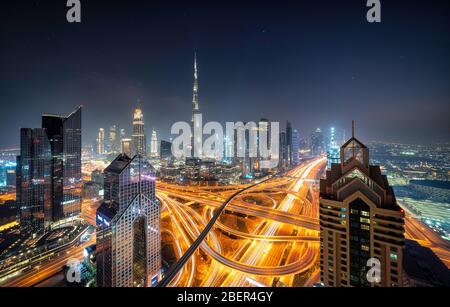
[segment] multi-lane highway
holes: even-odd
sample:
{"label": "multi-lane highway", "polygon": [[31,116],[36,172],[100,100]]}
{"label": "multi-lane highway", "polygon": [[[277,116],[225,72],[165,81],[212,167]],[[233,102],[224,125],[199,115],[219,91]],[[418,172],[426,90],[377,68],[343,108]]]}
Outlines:
{"label": "multi-lane highway", "polygon": [[[318,195],[316,181],[322,174],[326,161],[323,157],[304,163],[281,176],[250,184],[221,187],[180,186],[161,182],[157,182],[157,196],[161,203],[163,220],[161,232],[172,242],[174,256],[178,259],[185,257],[173,274],[168,286],[310,286],[319,280],[318,258],[319,254],[319,246]],[[46,285],[45,281],[60,273],[69,259],[74,258],[81,259],[83,248],[95,242],[94,237],[81,246],[73,246],[55,256],[52,260],[41,264],[37,267],[11,278],[2,286],[27,286]],[[450,250],[447,243],[419,221],[407,215],[406,222],[406,235],[423,245],[430,247],[449,267],[450,263]],[[95,214],[98,202],[84,201],[82,218],[95,225]]]}

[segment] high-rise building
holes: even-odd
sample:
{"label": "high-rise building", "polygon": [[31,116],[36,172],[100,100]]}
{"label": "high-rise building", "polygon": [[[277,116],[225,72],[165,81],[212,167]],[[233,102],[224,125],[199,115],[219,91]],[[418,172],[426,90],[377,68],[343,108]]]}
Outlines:
{"label": "high-rise building", "polygon": [[123,129],[120,129],[120,140],[124,139],[125,137],[126,139],[126,134],[125,129],[121,128]]}
{"label": "high-rise building", "polygon": [[294,129],[292,135],[292,165],[295,166],[299,164],[300,160],[299,152],[300,142],[300,135],[298,131],[299,130]]}
{"label": "high-rise building", "polygon": [[[17,159],[18,163],[17,170],[17,197],[21,214],[21,224],[26,228],[30,224],[33,231],[45,230],[49,223],[77,216],[81,210],[82,177],[81,172],[81,106],[67,116],[42,115],[42,129],[21,129],[21,154]],[[34,219],[40,221],[35,223]]]}
{"label": "high-rise building", "polygon": [[[202,158],[202,150],[203,149],[199,148],[198,153],[199,154],[195,153],[195,148],[194,144],[196,140],[194,140],[193,134],[195,127],[199,125],[199,123],[194,123],[194,119],[196,114],[201,114],[199,106],[199,91],[198,70],[198,66],[196,54],[195,52],[194,57],[194,74],[193,89],[192,108],[192,112],[191,129],[192,133],[191,142],[191,157],[195,159],[196,158]],[[203,137],[201,136],[196,136],[199,137]]]}
{"label": "high-rise building", "polygon": [[100,128],[98,132],[97,141],[97,151],[96,149],[97,154],[102,155],[106,153],[105,146],[105,132],[103,128]]}
{"label": "high-rise building", "polygon": [[53,220],[57,221],[61,219],[72,218],[78,215],[81,211],[82,174],[81,171],[81,146],[82,142],[81,135],[81,107],[79,107],[67,116],[42,115],[42,126],[46,131],[51,148],[52,154],[52,192],[53,202],[52,206],[53,214]]}
{"label": "high-rise building", "polygon": [[23,232],[41,232],[51,224],[52,220],[52,192],[51,187],[52,157],[50,144],[45,129],[39,128],[34,129],[26,128],[22,128],[20,132],[21,136],[20,143],[20,154],[17,158],[17,165],[16,171],[17,175],[16,196],[20,217],[20,225]]}
{"label": "high-rise building", "polygon": [[330,142],[328,147],[327,156],[328,163],[327,164],[327,169],[331,169],[331,165],[334,163],[339,163],[339,147],[337,146],[336,137],[336,129],[333,127],[331,127],[330,132]]}
{"label": "high-rise building", "polygon": [[311,147],[311,153],[314,157],[315,156],[319,155],[325,152],[326,148],[325,147],[325,143],[324,136],[320,128],[317,128],[315,132],[311,135],[311,141],[310,139]]}
{"label": "high-rise building", "polygon": [[118,149],[118,145],[117,130],[116,125],[114,125],[110,127],[109,134],[109,152],[111,153],[115,153],[117,154],[119,150]]}
{"label": "high-rise building", "polygon": [[404,237],[404,212],[397,204],[393,191],[389,184],[386,176],[381,174],[380,167],[369,165],[369,149],[356,138],[352,137],[340,148],[340,164],[332,164],[331,169],[327,171],[326,179],[320,181],[320,238],[321,254],[320,258],[321,280],[326,286],[350,286],[361,287],[380,286],[384,287],[397,286],[402,286]]}
{"label": "high-rise building", "polygon": [[160,159],[163,160],[171,159],[173,157],[172,154],[172,143],[164,140],[161,140],[160,145]]}
{"label": "high-rise building", "polygon": [[121,141],[121,153],[128,156],[128,157],[132,157],[132,141],[131,139],[123,138]]}
{"label": "high-rise building", "polygon": [[153,129],[151,138],[150,151],[151,157],[155,158],[158,157],[158,143],[157,134],[155,130],[154,131]]}
{"label": "high-rise building", "polygon": [[287,142],[286,133],[284,132],[280,132],[279,141],[279,167],[282,169],[286,169],[288,166],[288,153]]}
{"label": "high-rise building", "polygon": [[286,145],[287,153],[286,151],[287,159],[287,166],[290,167],[293,163],[293,158],[292,145],[293,139],[292,141],[293,135],[291,122],[287,121],[286,128]]}
{"label": "high-rise building", "polygon": [[160,206],[156,199],[155,192],[155,172],[153,167],[138,155],[133,158],[120,154],[104,171],[104,201],[98,209],[96,218],[97,228],[96,260],[97,266],[97,285],[101,287],[142,287],[155,285],[159,281],[161,261],[160,218]]}
{"label": "high-rise building", "polygon": [[133,151],[133,155],[140,155],[143,157],[147,156],[146,155],[146,140],[144,123],[144,119],[142,111],[139,107],[135,109],[133,119],[133,130],[132,139]]}

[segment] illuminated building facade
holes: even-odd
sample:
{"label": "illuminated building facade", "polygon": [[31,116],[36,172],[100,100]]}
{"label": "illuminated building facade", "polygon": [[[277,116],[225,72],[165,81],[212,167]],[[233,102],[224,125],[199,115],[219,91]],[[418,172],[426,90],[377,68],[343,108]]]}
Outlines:
{"label": "illuminated building facade", "polygon": [[155,130],[152,131],[152,132],[150,148],[150,154],[152,158],[158,157],[158,142],[157,135]]}
{"label": "illuminated building facade", "polygon": [[129,157],[133,156],[132,155],[132,141],[131,139],[123,138],[121,141],[121,153],[127,155]]}
{"label": "illuminated building facade", "polygon": [[[375,286],[390,287],[402,286],[404,237],[404,211],[397,205],[393,190],[389,185],[386,176],[381,174],[380,167],[369,165],[369,149],[353,137],[340,148],[341,164],[333,164],[326,177],[320,183],[320,236],[321,254],[320,258],[321,274],[321,281],[327,286],[345,286],[366,287]],[[366,277],[372,265],[368,261],[379,261],[380,280],[375,281]]]}
{"label": "illuminated building facade", "polygon": [[145,287],[154,285],[159,281],[161,261],[160,214],[160,206],[155,197],[155,172],[153,167],[139,156],[132,158],[120,154],[104,171],[104,201],[98,209],[96,218],[97,230],[96,262],[97,266],[97,285],[101,287]]}
{"label": "illuminated building facade", "polygon": [[[192,111],[191,130],[193,134],[195,126],[198,128],[199,123],[195,123],[194,120],[195,115],[200,114],[201,114],[199,106],[199,91],[198,66],[196,54],[194,54],[194,73],[193,90],[192,107]],[[199,153],[198,156],[200,157],[196,157],[195,149],[194,144],[195,141],[192,135],[191,142],[191,157],[194,158],[202,158],[202,154],[201,153],[202,149],[199,149]],[[196,140],[199,144],[202,140]]]}
{"label": "illuminated building facade", "polygon": [[331,165],[334,163],[339,163],[340,159],[339,158],[339,149],[337,145],[336,138],[336,131],[334,127],[333,126],[330,130],[330,140],[329,147],[327,153],[327,169],[331,169]]}
{"label": "illuminated building facade", "polygon": [[117,130],[116,125],[114,125],[110,127],[109,134],[109,152],[114,153],[118,153],[118,145]]}
{"label": "illuminated building facade", "polygon": [[142,111],[140,108],[136,108],[134,112],[133,121],[132,146],[133,144],[132,153],[134,155],[139,155],[143,157],[147,156],[146,155],[146,140],[144,123],[144,119]]}
{"label": "illuminated building facade", "polygon": [[299,164],[300,162],[299,149],[300,151],[299,145],[300,147],[300,135],[298,131],[299,130],[294,129],[292,135],[292,165],[295,166]]}
{"label": "illuminated building facade", "polygon": [[103,128],[100,128],[98,132],[97,143],[96,148],[97,146],[97,154],[102,155],[106,153],[105,146],[105,132]]}

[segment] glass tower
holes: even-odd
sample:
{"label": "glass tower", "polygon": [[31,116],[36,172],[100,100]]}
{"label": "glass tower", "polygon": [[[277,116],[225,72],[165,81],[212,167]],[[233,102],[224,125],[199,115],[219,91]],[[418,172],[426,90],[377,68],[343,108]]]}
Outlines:
{"label": "glass tower", "polygon": [[50,144],[44,129],[38,128],[34,129],[26,128],[22,128],[20,132],[21,136],[20,147],[20,156],[17,157],[16,173],[17,173],[16,197],[19,210],[20,220],[20,225],[23,232],[40,232],[50,225],[52,219],[51,174],[51,153]]}
{"label": "glass tower", "polygon": [[97,285],[103,287],[135,287],[150,286],[154,280],[158,280],[160,272],[161,260],[160,226],[160,206],[155,197],[155,172],[153,167],[138,155],[131,159],[125,155],[119,155],[104,171],[105,178],[104,187],[105,192],[104,201],[97,211]]}
{"label": "glass tower", "polygon": [[46,131],[51,148],[52,160],[52,200],[53,220],[55,221],[76,216],[80,213],[81,209],[82,176],[81,171],[81,106],[66,117],[62,116],[42,115],[42,126]]}

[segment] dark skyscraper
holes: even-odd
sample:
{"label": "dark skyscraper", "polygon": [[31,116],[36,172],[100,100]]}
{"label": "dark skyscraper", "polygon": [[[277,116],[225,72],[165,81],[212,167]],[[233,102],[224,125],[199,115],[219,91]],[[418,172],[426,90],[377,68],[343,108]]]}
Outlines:
{"label": "dark skyscraper", "polygon": [[[381,174],[380,167],[369,165],[369,149],[357,139],[353,137],[340,148],[340,164],[332,164],[331,169],[327,171],[326,179],[320,181],[320,211],[321,281],[327,286],[344,286],[367,287],[373,286],[392,287],[402,286],[402,267],[404,243],[404,212],[397,204],[392,187],[390,187],[386,176]],[[379,271],[379,280],[370,278],[375,271]],[[374,271],[369,272],[374,267]]]}
{"label": "dark skyscraper", "polygon": [[97,285],[101,287],[133,287],[154,285],[159,280],[161,261],[160,216],[160,207],[155,196],[155,172],[152,166],[137,155],[132,159],[125,155],[120,155],[104,170],[104,201],[97,211],[96,223],[97,227]]}
{"label": "dark skyscraper", "polygon": [[81,163],[81,112],[82,108],[80,106],[67,117],[63,116],[45,115],[42,116],[42,128],[46,131],[51,148],[52,160],[52,213],[54,221],[73,217],[79,214],[81,210],[81,194],[82,186]]}
{"label": "dark skyscraper", "polygon": [[164,140],[161,140],[160,145],[160,158],[161,160],[170,159],[172,158],[172,151],[171,146],[172,148],[172,143]]}
{"label": "dark skyscraper", "polygon": [[315,156],[322,154],[325,150],[325,143],[324,136],[320,128],[317,128],[315,132],[311,135],[310,146],[312,155]]}
{"label": "dark skyscraper", "polygon": [[293,139],[293,134],[291,122],[287,121],[286,128],[286,147],[287,153],[286,151],[287,159],[287,166],[289,167],[293,165],[293,153],[292,149]]}
{"label": "dark skyscraper", "polygon": [[20,132],[21,133],[20,146],[20,156],[17,157],[17,166],[16,171],[17,175],[16,194],[17,204],[19,209],[21,230],[25,232],[40,232],[50,225],[52,218],[51,171],[51,164],[52,158],[50,144],[44,129],[38,128],[34,129],[26,128],[22,128]]}
{"label": "dark skyscraper", "polygon": [[42,128],[35,129],[21,128],[21,152],[17,159],[17,198],[20,210],[21,224],[23,228],[28,228],[34,231],[42,231],[53,222],[79,215],[81,208],[81,193],[82,187],[81,164],[81,106],[67,117],[48,115],[42,115]]}

